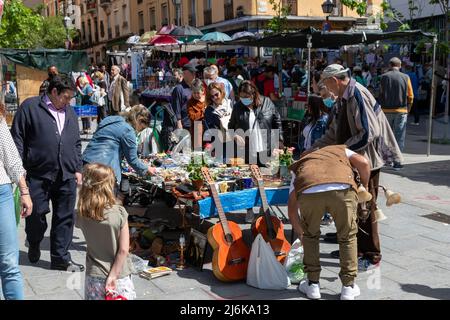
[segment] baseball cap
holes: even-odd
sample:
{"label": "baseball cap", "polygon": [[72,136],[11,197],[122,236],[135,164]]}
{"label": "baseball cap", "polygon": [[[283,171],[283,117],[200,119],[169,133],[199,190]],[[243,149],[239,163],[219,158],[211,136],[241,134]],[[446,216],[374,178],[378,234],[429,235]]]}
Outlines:
{"label": "baseball cap", "polygon": [[328,66],[323,70],[321,77],[322,80],[333,77],[342,75],[346,73],[348,73],[349,69],[348,68],[344,68],[342,65],[338,64],[332,64]]}
{"label": "baseball cap", "polygon": [[194,73],[198,71],[197,70],[195,66],[193,64],[189,63],[187,64],[185,64],[182,68],[183,71],[187,71],[194,72]]}

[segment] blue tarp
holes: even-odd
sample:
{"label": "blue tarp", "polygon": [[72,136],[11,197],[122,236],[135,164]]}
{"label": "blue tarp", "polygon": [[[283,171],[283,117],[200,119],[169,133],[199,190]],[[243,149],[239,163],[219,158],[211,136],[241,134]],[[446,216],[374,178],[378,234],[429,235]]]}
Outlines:
{"label": "blue tarp", "polygon": [[[253,188],[240,191],[219,194],[219,198],[223,206],[224,212],[228,212],[261,206],[261,199],[257,188]],[[266,188],[266,194],[269,205],[287,205],[289,194],[289,186],[279,188]],[[200,218],[205,219],[217,215],[217,211],[213,199],[209,197],[198,202],[199,208]]]}

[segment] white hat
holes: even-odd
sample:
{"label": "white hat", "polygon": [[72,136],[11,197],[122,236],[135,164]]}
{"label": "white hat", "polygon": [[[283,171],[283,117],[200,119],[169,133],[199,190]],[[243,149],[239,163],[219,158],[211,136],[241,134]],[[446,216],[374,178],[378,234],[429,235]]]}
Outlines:
{"label": "white hat", "polygon": [[342,66],[343,65],[337,64],[331,64],[324,69],[321,76],[322,80],[325,79],[333,77],[342,75],[346,73],[348,73],[349,69]]}

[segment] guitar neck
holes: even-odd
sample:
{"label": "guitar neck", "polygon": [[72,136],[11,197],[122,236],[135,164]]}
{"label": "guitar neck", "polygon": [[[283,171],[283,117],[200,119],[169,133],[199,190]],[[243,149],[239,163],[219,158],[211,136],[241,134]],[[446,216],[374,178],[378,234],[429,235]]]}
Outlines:
{"label": "guitar neck", "polygon": [[229,227],[228,222],[223,209],[217,190],[214,183],[211,183],[210,186],[211,194],[217,209],[220,221],[222,225],[225,235],[231,235],[231,232]]}
{"label": "guitar neck", "polygon": [[259,193],[260,193],[261,201],[264,212],[266,212],[269,210],[269,206],[265,191],[264,186],[263,180],[257,180]]}

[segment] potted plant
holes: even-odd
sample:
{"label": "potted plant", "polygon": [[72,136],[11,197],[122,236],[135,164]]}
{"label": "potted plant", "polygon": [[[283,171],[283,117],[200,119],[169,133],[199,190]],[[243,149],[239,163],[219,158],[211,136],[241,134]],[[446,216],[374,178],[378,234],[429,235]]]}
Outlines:
{"label": "potted plant", "polygon": [[200,191],[204,184],[203,175],[201,171],[201,168],[206,165],[203,160],[203,158],[201,162],[197,161],[195,161],[192,157],[191,161],[187,167],[187,170],[189,174],[189,179],[190,179],[193,186],[194,186],[195,190]]}
{"label": "potted plant", "polygon": [[293,162],[293,152],[296,148],[290,147],[291,148],[286,147],[283,149],[275,149],[274,152],[274,156],[278,156],[278,160],[280,171],[280,178],[288,178],[289,176],[288,168]]}

